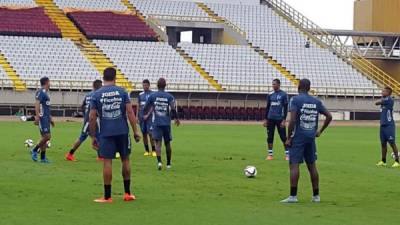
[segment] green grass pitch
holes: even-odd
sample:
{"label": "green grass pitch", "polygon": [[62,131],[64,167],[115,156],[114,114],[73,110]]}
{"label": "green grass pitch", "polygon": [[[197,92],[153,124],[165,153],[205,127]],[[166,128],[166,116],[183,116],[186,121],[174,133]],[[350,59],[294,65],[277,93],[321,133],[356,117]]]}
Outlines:
{"label": "green grass pitch", "polygon": [[[378,127],[330,127],[318,142],[322,204],[310,204],[311,191],[308,173],[303,165],[299,190],[300,203],[295,205],[284,205],[278,202],[288,196],[288,165],[283,159],[283,150],[281,144],[276,144],[276,160],[271,162],[265,161],[265,131],[261,126],[249,125],[184,125],[174,129],[174,149],[173,170],[157,172],[155,158],[143,157],[143,146],[135,143],[132,158],[133,186],[138,201],[126,203],[121,200],[123,188],[120,173],[120,162],[114,162],[113,204],[101,205],[93,203],[93,199],[102,195],[101,164],[95,161],[95,155],[88,142],[77,152],[78,163],[64,162],[63,156],[80,132],[81,123],[59,123],[53,130],[52,147],[47,155],[53,163],[49,165],[42,165],[31,161],[27,150],[23,144],[25,139],[30,138],[36,140],[38,136],[37,128],[30,123],[8,122],[0,122],[1,147],[0,154],[0,224],[9,225],[17,224],[64,225],[79,224],[88,225],[92,224],[181,225],[260,225],[265,224],[276,225],[347,225],[399,224],[400,214],[398,209],[400,192],[400,170],[388,168],[378,168],[374,166],[379,157]],[[258,169],[258,176],[254,179],[246,179],[242,172],[246,165],[255,165]]]}

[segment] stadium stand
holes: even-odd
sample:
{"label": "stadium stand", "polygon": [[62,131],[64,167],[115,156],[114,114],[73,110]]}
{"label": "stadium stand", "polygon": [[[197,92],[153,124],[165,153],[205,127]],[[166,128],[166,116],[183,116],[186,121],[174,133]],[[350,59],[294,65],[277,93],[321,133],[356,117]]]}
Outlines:
{"label": "stadium stand", "polygon": [[34,0],[0,0],[0,6],[3,7],[3,6],[10,7],[16,7],[25,8],[32,7],[36,7],[37,5]]}
{"label": "stadium stand", "polygon": [[211,18],[203,11],[193,2],[178,1],[174,1],[154,0],[149,1],[147,0],[130,0],[131,3],[142,13],[146,16],[154,16],[160,18],[167,18],[168,16],[175,17],[184,17],[180,19],[185,21],[185,17],[189,17],[194,20],[209,21],[213,21],[213,19]]}
{"label": "stadium stand", "polygon": [[160,42],[115,41],[109,40],[94,40],[94,42],[117,66],[127,76],[129,80],[140,86],[143,79],[148,79],[154,83],[160,76],[164,77],[168,80],[170,89],[179,90],[177,86],[181,86],[183,90],[202,90],[206,91],[211,89],[206,80],[200,77],[192,67],[187,63],[184,60],[173,48],[166,43]]}
{"label": "stadium stand", "polygon": [[217,15],[227,19],[244,30],[247,34],[248,41],[253,45],[259,47],[264,50],[299,78],[307,78],[311,79],[315,86],[324,87],[330,87],[334,88],[339,87],[350,88],[354,87],[359,88],[375,89],[378,87],[361,74],[340,59],[327,49],[323,49],[311,42],[309,48],[304,47],[307,42],[306,36],[291,26],[271,9],[266,6],[260,5],[245,5],[219,4],[209,3],[208,5]]}
{"label": "stadium stand", "polygon": [[267,87],[273,79],[278,78],[282,80],[282,86],[294,88],[293,84],[283,76],[269,64],[257,53],[247,46],[231,45],[196,44],[188,43],[180,43],[179,46],[183,48],[188,54],[197,60],[197,62],[217,80],[229,91],[237,91],[244,86],[248,86],[250,91],[256,91],[251,87],[262,86]]}
{"label": "stadium stand", "polygon": [[47,17],[43,8],[16,9],[0,8],[0,35],[11,35],[30,36],[53,37],[61,37],[61,33],[57,26]]}
{"label": "stadium stand", "polygon": [[126,40],[149,41],[157,41],[156,33],[141,20],[137,17],[133,15],[125,14],[119,14],[111,12],[73,12],[68,14],[69,17],[86,36],[87,38],[92,39]]}
{"label": "stadium stand", "polygon": [[[0,50],[5,56],[20,76],[22,80],[38,80],[40,77],[45,75],[50,77],[55,80],[76,81],[92,81],[100,76],[96,70],[85,58],[74,44],[70,41],[66,39],[56,38],[28,37],[0,36]],[[33,83],[27,82],[28,87]]]}
{"label": "stadium stand", "polygon": [[57,6],[63,9],[81,9],[95,11],[127,11],[128,9],[122,4],[120,0],[101,0],[97,1],[95,0],[54,0]]}

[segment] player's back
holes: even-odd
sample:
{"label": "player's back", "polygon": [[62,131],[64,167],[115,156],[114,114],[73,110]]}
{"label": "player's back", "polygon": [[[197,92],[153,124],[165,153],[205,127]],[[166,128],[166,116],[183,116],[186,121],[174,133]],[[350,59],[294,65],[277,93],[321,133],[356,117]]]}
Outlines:
{"label": "player's back", "polygon": [[173,96],[169,93],[164,91],[157,91],[150,95],[148,102],[148,104],[151,104],[154,108],[153,115],[153,119],[152,119],[154,126],[169,126],[171,123],[171,119],[170,110],[173,105],[175,100]]}
{"label": "player's back", "polygon": [[297,119],[294,137],[314,139],[316,135],[318,127],[319,114],[325,111],[325,108],[320,100],[308,94],[304,93],[300,93],[299,95],[292,98],[290,104],[290,112],[297,112]]}
{"label": "player's back", "polygon": [[93,94],[90,106],[92,109],[96,109],[99,117],[100,123],[100,136],[106,137],[109,136],[116,136],[129,133],[129,130],[127,122],[126,109],[126,104],[130,102],[129,96],[125,90],[121,88],[114,85],[107,85],[99,89]]}

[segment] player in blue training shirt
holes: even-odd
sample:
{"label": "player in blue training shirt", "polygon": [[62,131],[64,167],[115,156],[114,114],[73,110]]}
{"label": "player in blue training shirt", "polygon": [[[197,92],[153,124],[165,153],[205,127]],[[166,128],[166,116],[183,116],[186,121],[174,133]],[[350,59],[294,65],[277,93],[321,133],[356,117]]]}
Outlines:
{"label": "player in blue training shirt", "polygon": [[[150,90],[150,80],[146,79],[142,82],[143,86],[143,90],[145,90],[139,94],[138,101],[138,118],[142,134],[144,147],[145,147],[145,151],[144,156],[152,156],[156,157],[156,155],[155,144],[151,134],[152,126],[152,121],[149,117],[146,121],[144,118],[144,107],[149,97],[149,96],[154,92]],[[150,152],[149,145],[149,138],[152,148],[152,152]]]}
{"label": "player in blue training shirt", "polygon": [[161,151],[162,143],[163,138],[166,147],[167,165],[167,169],[171,168],[172,151],[171,146],[172,137],[171,128],[171,117],[175,118],[175,123],[178,127],[180,125],[174,97],[170,93],[165,92],[166,84],[167,86],[165,78],[160,78],[157,83],[158,91],[153,93],[149,98],[145,106],[145,115],[144,120],[148,119],[152,114],[153,128],[152,134],[156,144],[157,162],[157,166],[158,170],[162,169]]}
{"label": "player in blue training shirt", "polygon": [[[124,201],[130,201],[135,200],[135,196],[131,192],[130,188],[131,178],[131,167],[129,157],[131,153],[131,145],[129,132],[128,119],[133,130],[135,140],[137,143],[140,139],[136,126],[137,120],[135,115],[127,92],[122,88],[116,86],[116,70],[113,68],[108,68],[104,70],[103,78],[104,86],[95,92],[92,96],[90,104],[89,125],[90,135],[92,139],[92,144],[94,149],[98,149],[100,157],[104,158],[103,167],[104,191],[104,197],[95,200],[95,202],[102,203],[111,203],[112,162],[117,152],[120,154],[122,165],[122,173],[125,193],[124,196]],[[97,139],[97,127],[99,130],[99,139]],[[97,123],[99,118],[99,128]]]}
{"label": "player in blue training shirt", "polygon": [[[273,79],[272,86],[274,91],[267,96],[267,102],[266,113],[264,123],[264,125],[267,129],[267,139],[268,149],[267,160],[273,160],[273,144],[274,140],[275,128],[276,128],[279,134],[281,140],[284,146],[285,147],[285,143],[287,138],[286,135],[286,120],[288,109],[288,97],[286,93],[279,88],[281,83],[279,79]],[[289,160],[288,152],[285,148],[285,150],[285,160]]]}
{"label": "player in blue training shirt", "polygon": [[[308,79],[301,79],[298,87],[299,95],[291,99],[289,108],[290,114],[290,120],[288,128],[288,137],[286,144],[289,150],[290,180],[290,195],[287,199],[280,201],[283,203],[294,203],[298,202],[297,197],[297,191],[299,176],[299,164],[306,162],[310,175],[312,184],[313,192],[312,202],[320,202],[319,189],[319,177],[316,165],[317,156],[316,151],[316,145],[315,141],[316,137],[320,137],[323,132],[329,125],[332,120],[332,116],[330,112],[328,112],[321,101],[309,95],[308,92],[310,91],[311,83]],[[318,128],[319,114],[323,114],[326,118],[323,125],[318,132]]]}
{"label": "player in blue training shirt", "polygon": [[[72,147],[70,151],[66,154],[65,159],[68,161],[76,161],[75,155],[74,154],[76,151],[87,138],[89,135],[89,118],[90,104],[91,98],[94,92],[100,88],[102,87],[102,81],[100,80],[95,80],[93,83],[93,91],[89,92],[84,98],[81,108],[82,108],[84,114],[83,116],[84,118],[83,125],[80,136],[75,142]],[[100,160],[99,156],[98,159]]]}
{"label": "player in blue training shirt", "polygon": [[50,126],[54,126],[55,124],[52,118],[50,110],[50,98],[48,94],[50,87],[50,81],[48,77],[42,77],[40,80],[41,87],[36,93],[35,100],[36,98],[35,107],[35,120],[34,124],[39,126],[40,133],[41,135],[41,139],[37,145],[31,150],[31,157],[33,161],[38,162],[38,151],[40,148],[40,163],[50,163],[46,156],[47,143],[51,138],[51,133]]}
{"label": "player in blue training shirt", "polygon": [[379,166],[386,166],[387,146],[388,142],[392,148],[395,159],[395,163],[391,166],[394,168],[400,168],[398,150],[395,139],[396,133],[396,126],[393,117],[394,99],[391,97],[392,93],[392,88],[387,87],[382,90],[382,99],[375,104],[381,106],[380,125],[380,134],[381,146],[382,160],[376,164]]}

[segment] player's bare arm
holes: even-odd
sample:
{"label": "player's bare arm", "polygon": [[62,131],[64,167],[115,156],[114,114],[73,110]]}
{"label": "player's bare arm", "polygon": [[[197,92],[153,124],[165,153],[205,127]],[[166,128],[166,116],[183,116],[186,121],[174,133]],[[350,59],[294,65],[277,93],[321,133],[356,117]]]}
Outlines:
{"label": "player's bare arm", "polygon": [[40,103],[37,99],[35,102],[35,119],[34,123],[35,125],[39,125],[40,115]]}
{"label": "player's bare arm", "polygon": [[98,141],[96,137],[97,114],[97,113],[96,109],[91,109],[89,115],[89,130],[90,136],[92,139],[92,147],[97,150],[99,147]]}
{"label": "player's bare arm", "polygon": [[297,112],[290,112],[290,118],[288,126],[288,137],[286,142],[285,145],[289,147],[290,145],[291,147],[292,142],[293,134],[297,118]]}
{"label": "player's bare arm", "polygon": [[330,124],[332,120],[332,114],[328,111],[326,111],[321,114],[325,116],[325,118],[324,123],[320,130],[317,132],[316,136],[318,137],[322,136],[321,135],[324,131]]}
{"label": "player's bare arm", "polygon": [[135,115],[133,110],[132,105],[131,103],[127,103],[126,106],[126,110],[128,118],[128,119],[133,130],[135,142],[139,142],[141,137],[140,136],[137,127],[137,119]]}
{"label": "player's bare arm", "polygon": [[379,101],[374,104],[377,106],[382,105],[382,101]]}

